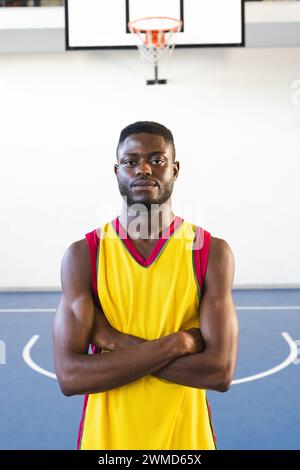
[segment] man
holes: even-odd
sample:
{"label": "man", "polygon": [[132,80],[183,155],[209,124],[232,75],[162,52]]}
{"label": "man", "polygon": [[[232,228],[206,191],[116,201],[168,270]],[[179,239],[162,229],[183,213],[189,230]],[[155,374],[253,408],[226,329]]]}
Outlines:
{"label": "man", "polygon": [[[120,215],[70,245],[63,256],[61,270],[62,293],[53,328],[55,367],[61,390],[66,396],[85,394],[84,407],[78,438],[78,449],[217,449],[206,393],[206,389],[224,392],[229,389],[236,363],[238,335],[238,324],[231,291],[234,273],[234,259],[231,249],[225,240],[211,236],[209,232],[186,221],[172,212],[171,199],[174,183],[179,173],[179,162],[175,160],[175,148],[172,134],[166,127],[154,122],[143,121],[129,125],[121,132],[117,150],[117,163],[114,168],[123,203]],[[91,343],[93,354],[88,354]]]}

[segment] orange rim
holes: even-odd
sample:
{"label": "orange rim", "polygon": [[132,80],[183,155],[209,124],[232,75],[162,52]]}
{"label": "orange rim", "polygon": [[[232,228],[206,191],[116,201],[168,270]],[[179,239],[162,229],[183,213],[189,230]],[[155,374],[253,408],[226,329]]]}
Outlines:
{"label": "orange rim", "polygon": [[[182,25],[182,21],[183,20],[174,18],[168,17],[146,17],[131,21],[128,22],[128,26],[131,31],[135,33],[146,33],[151,31],[160,32],[168,32],[172,31],[174,32],[181,29]],[[151,28],[151,27],[147,28],[147,29],[139,27],[135,25],[138,22],[146,20],[153,20],[151,19],[164,20],[170,20],[176,23],[173,27],[163,28],[165,27],[159,28],[155,27]]]}

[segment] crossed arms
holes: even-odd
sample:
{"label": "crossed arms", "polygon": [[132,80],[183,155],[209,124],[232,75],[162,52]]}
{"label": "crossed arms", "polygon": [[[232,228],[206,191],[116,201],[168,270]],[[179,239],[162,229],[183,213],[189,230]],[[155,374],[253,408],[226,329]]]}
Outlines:
{"label": "crossed arms", "polygon": [[[101,310],[94,305],[91,289],[91,274],[87,244],[84,239],[70,245],[62,259],[61,272],[62,294],[55,318],[53,328],[54,359],[57,378],[62,391],[66,396],[97,393],[116,388],[151,374],[161,379],[181,385],[224,392],[229,389],[236,364],[238,341],[238,323],[231,292],[234,273],[234,257],[227,242],[211,236],[211,245],[207,269],[199,312],[201,329],[194,328],[175,332],[154,340],[148,340],[120,332],[112,327]],[[110,354],[87,354],[90,342],[101,348],[109,350]]]}

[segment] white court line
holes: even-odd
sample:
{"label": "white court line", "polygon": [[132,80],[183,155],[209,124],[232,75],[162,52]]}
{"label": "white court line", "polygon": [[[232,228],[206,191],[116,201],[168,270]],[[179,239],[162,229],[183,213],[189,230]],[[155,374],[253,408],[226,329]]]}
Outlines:
{"label": "white court line", "polygon": [[[281,334],[288,344],[290,348],[290,352],[288,357],[281,363],[273,368],[260,373],[247,377],[239,379],[232,381],[231,385],[234,385],[251,381],[257,380],[276,373],[290,365],[298,356],[298,348],[296,343],[287,332],[282,332]],[[39,338],[39,335],[34,335],[28,342],[25,346],[23,350],[23,358],[26,364],[30,367],[37,372],[50,378],[57,379],[56,375],[42,368],[35,363],[31,358],[30,353],[33,346],[35,345]]]}
{"label": "white court line", "polygon": [[56,312],[57,309],[53,308],[19,308],[21,309],[15,308],[2,308],[4,309],[0,309],[0,313],[25,313],[48,312]]}
{"label": "white court line", "polygon": [[[29,313],[50,312],[56,312],[57,309],[53,308],[0,308],[0,313]],[[300,306],[239,306],[235,306],[236,310],[300,310]]]}
{"label": "white court line", "polygon": [[31,358],[30,353],[32,348],[39,338],[39,335],[34,335],[28,342],[25,346],[22,353],[23,358],[26,364],[31,368],[37,372],[50,378],[57,379],[56,375],[42,368],[35,363]]}
{"label": "white court line", "polygon": [[234,307],[238,310],[300,310],[300,306],[241,306],[239,307]]}
{"label": "white court line", "polygon": [[288,357],[281,363],[273,368],[257,374],[247,377],[239,379],[232,381],[232,385],[243,383],[260,379],[265,377],[276,373],[290,365],[298,356],[298,349],[297,344],[291,337],[287,332],[282,332],[281,334],[288,344],[290,348],[290,352]]}

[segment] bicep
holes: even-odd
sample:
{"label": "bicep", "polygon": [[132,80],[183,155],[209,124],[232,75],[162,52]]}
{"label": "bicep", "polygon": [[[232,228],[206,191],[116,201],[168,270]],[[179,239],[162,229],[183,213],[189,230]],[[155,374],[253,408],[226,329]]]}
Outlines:
{"label": "bicep", "polygon": [[234,259],[233,254],[228,244],[224,240],[218,239],[214,239],[214,245],[211,251],[205,280],[203,296],[200,306],[200,326],[202,335],[204,339],[207,351],[211,351],[224,364],[232,369],[234,368],[237,354],[238,330],[238,322],[232,295],[232,285],[234,274]]}
{"label": "bicep", "polygon": [[80,295],[71,301],[62,294],[59,305],[56,312],[53,329],[54,347],[57,349],[71,352],[86,353],[88,352],[89,343],[93,327],[94,317],[94,309],[93,300],[89,297],[84,295]]}
{"label": "bicep", "polygon": [[205,342],[206,350],[210,350],[216,352],[217,354],[229,356],[236,353],[237,340],[238,334],[238,323],[235,309],[232,297],[231,295],[221,298],[212,298],[208,295],[204,295],[200,310],[200,329]]}
{"label": "bicep", "polygon": [[61,272],[62,294],[56,313],[53,326],[53,339],[55,363],[58,374],[60,373],[72,354],[81,353],[88,353],[89,344],[94,322],[94,305],[92,296],[89,285],[89,267],[85,260],[84,246],[80,245],[76,242],[67,249],[63,257],[61,265]]}

